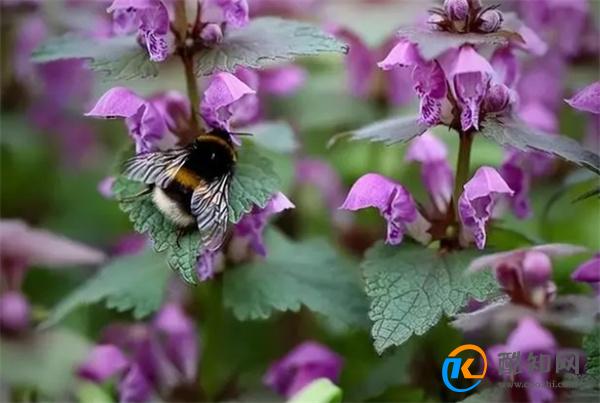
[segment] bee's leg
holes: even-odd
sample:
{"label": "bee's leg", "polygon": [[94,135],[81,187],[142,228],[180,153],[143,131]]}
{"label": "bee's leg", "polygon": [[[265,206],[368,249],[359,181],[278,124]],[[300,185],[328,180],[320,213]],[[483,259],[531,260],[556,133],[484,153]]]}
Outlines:
{"label": "bee's leg", "polygon": [[138,198],[142,196],[146,195],[152,192],[152,187],[146,187],[145,189],[135,194],[118,199],[119,202],[129,203],[134,201]]}

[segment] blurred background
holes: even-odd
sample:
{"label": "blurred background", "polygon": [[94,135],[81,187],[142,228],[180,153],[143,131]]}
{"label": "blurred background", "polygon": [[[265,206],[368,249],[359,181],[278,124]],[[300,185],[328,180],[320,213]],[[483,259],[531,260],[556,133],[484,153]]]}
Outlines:
{"label": "blurred background", "polygon": [[[104,82],[79,61],[63,61],[34,66],[28,57],[44,38],[68,32],[101,35],[111,24],[107,1],[63,0],[1,1],[0,204],[2,221],[2,290],[11,290],[11,281],[18,281],[29,310],[27,325],[15,333],[8,324],[3,330],[0,357],[0,401],[93,400],[97,397],[74,372],[109,323],[133,321],[129,312],[119,313],[98,304],[77,308],[40,340],[34,326],[45,319],[51,309],[95,271],[94,252],[116,257],[139,249],[145,239],[134,232],[127,216],[103,189],[103,181],[113,173],[119,151],[131,143],[122,121],[96,121],[83,116],[109,87],[123,84],[144,96],[174,89],[185,94],[185,80],[179,63],[161,63],[158,79],[132,80],[125,83]],[[329,55],[297,60],[298,81],[284,91],[259,91],[262,119],[288,121],[300,146],[293,154],[270,154],[284,183],[282,191],[296,204],[296,209],[281,215],[274,224],[294,239],[328,237],[340,252],[357,262],[366,248],[384,235],[384,222],[372,211],[347,216],[336,210],[351,184],[366,172],[381,172],[406,186],[417,199],[426,199],[417,165],[404,162],[405,147],[342,141],[329,149],[326,144],[334,135],[386,117],[415,111],[418,104],[408,74],[388,74],[374,67],[393,45],[396,28],[426,19],[427,1],[375,0],[249,0],[251,15],[276,15],[315,22],[353,46],[349,56]],[[460,344],[463,336],[454,328],[442,323],[431,332],[380,358],[373,350],[367,329],[340,328],[306,312],[280,314],[264,321],[239,322],[221,305],[219,291],[206,283],[190,289],[174,276],[172,288],[185,302],[189,315],[203,324],[199,329],[202,351],[200,379],[207,400],[228,400],[242,390],[246,400],[274,399],[260,383],[267,365],[303,340],[317,339],[344,357],[345,364],[340,383],[348,401],[424,401],[453,399],[441,386],[436,371],[448,351]],[[600,199],[592,198],[573,204],[573,199],[594,187],[594,177],[559,161],[552,175],[536,179],[530,194],[534,214],[523,221],[505,213],[500,229],[490,234],[490,244],[503,250],[543,242],[566,242],[600,250]],[[585,48],[583,31],[576,35],[578,45],[567,56],[561,53],[560,37],[573,28],[567,19],[564,26],[548,26],[542,33],[552,46],[544,60],[524,55],[523,85],[554,57],[562,59],[553,79],[559,84],[551,111],[556,117],[560,132],[598,149],[599,121],[561,102],[598,77],[599,55]],[[22,269],[8,247],[10,239],[26,250],[47,241],[40,229],[81,244],[81,264],[56,259],[48,265],[34,259]],[[553,273],[560,292],[585,293],[589,289],[568,279],[572,271],[586,256],[557,260]],[[505,154],[497,145],[479,137],[473,146],[472,165],[500,166]],[[320,161],[330,176],[305,181],[298,172],[308,160]],[[455,134],[443,130],[437,133],[449,148],[450,163],[454,167],[458,144]],[[352,66],[352,57],[361,50],[371,52],[371,66]],[[523,5],[534,1],[504,1],[501,8],[518,12],[526,19]],[[589,1],[588,23],[598,22],[599,1]],[[18,277],[7,269],[19,266]],[[542,86],[523,90],[545,92]],[[182,390],[179,399],[193,399]],[[59,248],[76,246],[48,243]],[[5,318],[13,314],[1,308]]]}

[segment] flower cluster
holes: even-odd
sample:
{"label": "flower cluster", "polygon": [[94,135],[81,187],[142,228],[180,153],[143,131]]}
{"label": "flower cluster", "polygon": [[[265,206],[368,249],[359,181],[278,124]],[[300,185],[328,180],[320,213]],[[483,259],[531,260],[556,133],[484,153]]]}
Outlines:
{"label": "flower cluster", "polygon": [[431,15],[428,22],[434,29],[452,32],[464,33],[468,32],[487,33],[497,32],[501,27],[504,20],[503,12],[499,11],[497,6],[482,7],[480,0],[445,0],[443,4],[443,8],[434,8],[430,11]]}

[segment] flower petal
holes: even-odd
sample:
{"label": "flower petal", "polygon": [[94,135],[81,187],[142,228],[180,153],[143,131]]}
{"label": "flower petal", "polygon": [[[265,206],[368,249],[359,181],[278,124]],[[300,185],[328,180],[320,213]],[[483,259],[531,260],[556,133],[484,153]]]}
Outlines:
{"label": "flower petal", "polygon": [[306,70],[299,66],[295,65],[285,65],[261,70],[259,71],[260,83],[260,88],[261,92],[267,93],[280,96],[291,95],[300,89],[305,83],[307,78],[307,74]]}
{"label": "flower petal", "polygon": [[153,392],[150,382],[145,376],[139,365],[133,364],[120,382],[118,387],[119,393],[119,401],[124,402],[141,403],[149,400]]}
{"label": "flower petal", "polygon": [[105,118],[111,118],[120,117],[125,118],[130,117],[136,114],[140,108],[144,105],[146,101],[134,92],[124,87],[114,87],[104,93],[91,110],[84,115],[89,116]]}
{"label": "flower petal", "polygon": [[375,69],[375,61],[373,53],[357,34],[348,29],[341,28],[334,30],[334,34],[348,45],[350,50],[345,59],[345,63],[348,76],[349,85],[351,92],[354,96],[361,97],[368,96],[371,89],[372,79]]}
{"label": "flower petal", "polygon": [[229,120],[232,115],[231,105],[248,95],[254,94],[257,92],[251,88],[232,74],[223,72],[214,75],[205,91],[201,104],[201,114],[208,125],[214,128],[220,128],[229,131]]}
{"label": "flower petal", "polygon": [[468,238],[473,237],[478,248],[483,249],[485,245],[486,237],[486,224],[491,217],[493,208],[497,200],[500,195],[513,195],[514,193],[497,171],[493,168],[484,166],[479,168],[473,177],[464,186],[464,191],[459,199],[459,213],[465,233],[462,235]]}
{"label": "flower petal", "polygon": [[581,90],[576,94],[572,98],[565,100],[570,106],[578,110],[590,112],[596,114],[600,114],[600,80],[589,85]]}
{"label": "flower petal", "polygon": [[85,361],[78,369],[77,374],[83,378],[94,382],[101,383],[116,375],[121,373],[130,365],[128,360],[119,348],[111,344],[102,344],[94,347],[89,354]]}
{"label": "flower petal", "polygon": [[248,24],[249,20],[249,9],[247,0],[202,0],[202,6],[201,21],[211,23],[227,23],[234,27],[242,27]]}
{"label": "flower petal", "polygon": [[398,67],[411,67],[426,63],[419,53],[416,45],[406,40],[401,40],[398,44],[394,46],[385,59],[377,63],[377,66],[384,70],[389,70]]}
{"label": "flower petal", "polygon": [[405,161],[415,161],[423,164],[432,162],[445,161],[447,157],[447,148],[444,142],[438,139],[431,131],[427,130],[423,134],[412,140],[405,155]]}
{"label": "flower petal", "polygon": [[31,312],[29,303],[23,294],[18,291],[5,291],[0,297],[0,330],[12,333],[17,333],[25,330],[29,327],[31,316]]}
{"label": "flower petal", "polygon": [[523,356],[529,352],[545,351],[543,352],[552,352],[556,350],[557,345],[555,340],[551,333],[540,325],[534,318],[526,317],[519,321],[518,325],[509,336],[507,340],[507,345],[508,351],[520,352]]}
{"label": "flower petal", "polygon": [[571,277],[574,281],[592,283],[600,283],[600,254],[596,254],[593,258],[587,261],[582,264],[572,273]]}

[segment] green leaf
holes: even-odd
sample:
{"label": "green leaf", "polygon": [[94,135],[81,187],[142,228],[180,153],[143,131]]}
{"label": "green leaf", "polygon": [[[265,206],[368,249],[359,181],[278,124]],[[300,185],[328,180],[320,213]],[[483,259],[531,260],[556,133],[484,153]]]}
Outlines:
{"label": "green leaf", "polygon": [[411,28],[403,28],[398,31],[397,36],[405,38],[418,45],[421,55],[428,60],[434,59],[449,49],[457,48],[465,44],[480,45],[488,44],[497,47],[508,45],[511,42],[517,42],[524,43],[523,38],[517,33],[509,31],[499,31],[492,33],[485,34],[477,33],[454,33]]}
{"label": "green leaf", "polygon": [[[141,233],[147,233],[153,241],[153,247],[158,252],[167,251],[167,261],[170,267],[179,273],[185,281],[192,284],[196,283],[196,264],[198,257],[201,253],[200,246],[200,237],[198,231],[182,234],[180,229],[163,215],[156,207],[152,200],[151,193],[138,196],[147,186],[121,176],[116,179],[113,190],[122,210],[128,214],[135,230]],[[273,194],[278,190],[280,181],[272,166],[271,161],[258,153],[256,147],[246,144],[240,149],[239,158],[231,185],[229,196],[229,220],[234,223],[238,222],[244,214],[250,212],[254,206],[264,207]]]}
{"label": "green leaf", "polygon": [[585,148],[576,141],[570,138],[558,135],[553,135],[541,132],[529,127],[522,123],[511,119],[504,119],[500,121],[496,119],[488,119],[482,123],[483,128],[480,133],[485,136],[503,146],[510,146],[522,151],[538,151],[558,156],[577,165],[584,167],[600,175],[600,156],[597,154]]}
{"label": "green leaf", "polygon": [[[79,335],[65,329],[53,329],[33,334],[29,337],[11,338],[0,338],[0,350],[2,354],[2,365],[0,365],[0,377],[5,385],[28,387],[33,387],[47,398],[42,398],[38,400],[64,400],[67,394],[74,390],[75,384],[74,370],[85,358],[89,349],[89,343]],[[56,399],[47,399],[52,396]]]}
{"label": "green leaf", "polygon": [[224,304],[232,309],[236,317],[241,320],[254,319],[265,319],[271,316],[274,311],[298,311],[302,305],[313,311],[345,324],[358,325],[366,325],[367,301],[354,275],[352,265],[337,254],[330,244],[323,240],[312,240],[300,242],[293,242],[273,231],[266,234],[268,254],[264,261],[257,261],[224,273]]}
{"label": "green leaf", "polygon": [[319,378],[304,387],[288,400],[287,403],[342,403],[342,390],[328,379],[326,378]]}
{"label": "green leaf", "polygon": [[51,38],[42,43],[32,54],[32,60],[37,63],[43,63],[67,59],[85,59],[89,61],[89,65],[92,70],[102,73],[104,80],[128,80],[136,78],[145,78],[158,76],[158,66],[150,60],[146,50],[141,47],[134,36],[118,36],[110,38],[96,39],[67,34],[63,36]]}
{"label": "green leaf", "polygon": [[422,134],[427,130],[427,126],[419,122],[419,116],[402,116],[402,117],[383,120],[381,121],[372,123],[362,128],[349,132],[334,136],[330,141],[328,145],[330,147],[337,142],[339,138],[348,136],[353,140],[369,140],[373,142],[382,142],[388,145],[399,143],[405,143]]}
{"label": "green leaf", "polygon": [[239,65],[254,68],[260,68],[274,61],[283,61],[292,60],[295,56],[314,55],[326,52],[334,52],[343,53],[347,52],[347,46],[330,35],[311,24],[272,17],[255,18],[245,28],[230,31],[221,43],[213,48],[202,51],[196,62],[196,70],[198,74],[208,75],[218,71],[234,71]]}
{"label": "green leaf", "polygon": [[294,131],[288,123],[284,121],[271,121],[260,123],[240,129],[239,132],[252,134],[251,140],[258,145],[268,150],[280,153],[291,153],[297,150],[299,145],[295,137]]}
{"label": "green leaf", "polygon": [[586,374],[596,376],[600,376],[600,326],[596,326],[592,332],[592,333],[585,337],[583,344],[583,348],[586,354]]}
{"label": "green leaf", "polygon": [[380,242],[366,252],[366,256],[362,264],[366,283],[366,291],[371,301],[369,317],[374,322],[371,333],[374,339],[374,347],[380,353],[390,346],[404,344],[413,334],[423,335],[441,319],[443,314],[454,315],[465,305],[469,298],[483,299],[491,295],[496,289],[495,281],[489,273],[465,274],[466,267],[476,255],[473,251],[462,251],[440,255],[434,250],[412,245],[389,246]]}
{"label": "green leaf", "polygon": [[131,310],[135,318],[139,319],[148,315],[157,310],[162,304],[168,279],[171,273],[166,266],[162,258],[148,249],[144,253],[137,255],[120,257],[115,259],[60,302],[52,311],[42,327],[48,327],[57,323],[78,307],[104,301],[107,307],[122,312]]}
{"label": "green leaf", "polygon": [[249,213],[255,205],[261,207],[265,207],[271,196],[279,190],[280,184],[280,179],[274,170],[272,162],[267,158],[261,155],[256,148],[246,144],[240,151],[236,170],[231,185],[229,201],[229,220],[235,224],[241,219],[243,215]]}

